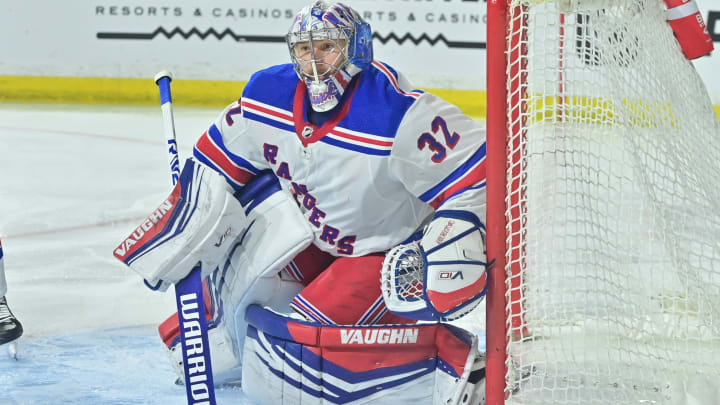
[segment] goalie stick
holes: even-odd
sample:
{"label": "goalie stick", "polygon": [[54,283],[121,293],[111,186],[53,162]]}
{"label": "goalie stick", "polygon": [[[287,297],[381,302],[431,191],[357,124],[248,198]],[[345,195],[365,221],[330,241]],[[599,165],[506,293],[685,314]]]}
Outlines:
{"label": "goalie stick", "polygon": [[[190,273],[187,277],[175,284],[175,290],[180,330],[185,385],[188,404],[199,404],[216,405],[212,372],[205,306],[203,296],[200,262]],[[173,75],[167,71],[161,71],[153,78],[159,89],[163,116],[163,126],[168,148],[169,164],[172,185],[175,186],[179,178],[179,160],[175,132],[170,84]]]}

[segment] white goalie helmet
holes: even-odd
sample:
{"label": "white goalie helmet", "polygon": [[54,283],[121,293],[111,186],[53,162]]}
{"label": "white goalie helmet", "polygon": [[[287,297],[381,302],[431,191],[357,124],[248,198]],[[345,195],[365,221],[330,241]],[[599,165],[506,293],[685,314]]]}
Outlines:
{"label": "white goalie helmet", "polygon": [[293,21],[286,38],[292,62],[299,78],[305,82],[313,110],[320,112],[328,111],[337,105],[353,77],[369,66],[373,59],[371,28],[355,10],[341,3],[330,3],[320,0],[300,10]]}

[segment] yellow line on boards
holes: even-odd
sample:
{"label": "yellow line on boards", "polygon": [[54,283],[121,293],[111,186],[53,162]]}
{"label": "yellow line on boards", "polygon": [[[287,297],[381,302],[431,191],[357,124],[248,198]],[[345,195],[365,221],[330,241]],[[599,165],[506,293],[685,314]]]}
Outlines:
{"label": "yellow line on boards", "polygon": [[[87,104],[155,105],[159,103],[158,91],[151,78],[146,79],[128,78],[91,78],[69,77],[13,76],[0,76],[0,102],[74,103]],[[184,80],[173,81],[172,90],[173,102],[177,105],[187,106],[224,107],[240,97],[246,81]],[[424,89],[458,106],[467,114],[474,117],[485,117],[485,91],[439,89]]]}
{"label": "yellow line on boards", "polygon": [[[148,105],[157,105],[159,101],[158,91],[151,78],[144,79],[130,78],[93,78],[71,77],[19,76],[0,76],[0,102],[63,103],[93,104]],[[184,80],[175,80],[172,89],[173,101],[176,105],[189,106],[222,108],[240,97],[246,81]],[[424,90],[432,93],[461,108],[464,113],[474,118],[484,118],[486,114],[486,92],[479,90],[464,90],[428,88]],[[716,113],[720,118],[720,106],[714,106]]]}
{"label": "yellow line on boards", "polygon": [[[145,79],[127,78],[91,78],[69,77],[11,76],[0,76],[0,102],[46,102],[92,104],[157,105],[159,101],[159,94],[152,78]],[[240,97],[245,82],[197,80],[178,80],[173,83],[172,92],[174,103],[187,106],[214,106],[223,107]]]}
{"label": "yellow line on boards", "polygon": [[428,88],[423,90],[425,90],[457,106],[468,116],[476,118],[485,118],[487,109],[486,96],[486,92],[483,90],[468,90],[438,89]]}

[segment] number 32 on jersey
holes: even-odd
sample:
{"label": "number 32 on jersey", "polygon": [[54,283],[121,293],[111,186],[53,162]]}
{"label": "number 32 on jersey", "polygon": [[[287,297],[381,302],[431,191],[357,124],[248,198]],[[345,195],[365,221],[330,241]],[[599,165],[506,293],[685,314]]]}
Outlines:
{"label": "number 32 on jersey", "polygon": [[[460,139],[460,135],[455,132],[451,133],[445,120],[441,116],[436,116],[431,123],[431,132],[425,132],[421,134],[417,141],[417,145],[420,150],[424,150],[426,146],[433,154],[430,159],[436,163],[441,163],[447,156],[447,152],[446,147],[452,149],[456,146]],[[440,142],[444,140],[444,144]]]}

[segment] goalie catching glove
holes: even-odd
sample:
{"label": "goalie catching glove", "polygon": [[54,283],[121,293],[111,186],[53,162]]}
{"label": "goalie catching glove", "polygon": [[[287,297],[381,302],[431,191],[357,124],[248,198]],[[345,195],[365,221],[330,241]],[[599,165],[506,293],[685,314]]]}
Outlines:
{"label": "goalie catching glove", "polygon": [[466,211],[444,210],[436,213],[434,218],[425,231],[420,242],[415,242],[399,245],[389,251],[386,255],[381,273],[383,298],[388,309],[394,313],[411,319],[449,321],[462,317],[476,307],[483,300],[487,287],[485,240],[485,227],[476,215]]}

